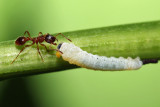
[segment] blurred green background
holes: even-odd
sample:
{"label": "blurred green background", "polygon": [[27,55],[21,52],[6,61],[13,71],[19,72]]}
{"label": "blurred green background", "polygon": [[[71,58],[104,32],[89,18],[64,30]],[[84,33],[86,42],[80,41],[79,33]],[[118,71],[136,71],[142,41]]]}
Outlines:
{"label": "blurred green background", "polygon": [[[159,103],[160,95],[160,64],[153,65],[151,64],[143,67],[139,70],[135,71],[109,72],[94,71],[81,68],[63,71],[31,76],[2,81],[0,81],[0,107],[70,107],[160,107],[160,101]],[[36,36],[40,31],[44,33],[54,33],[78,30],[83,29],[93,28],[116,25],[138,22],[150,21],[155,20],[160,20],[160,0],[0,0],[0,41],[12,40],[23,34],[25,30],[29,30],[32,36]]]}

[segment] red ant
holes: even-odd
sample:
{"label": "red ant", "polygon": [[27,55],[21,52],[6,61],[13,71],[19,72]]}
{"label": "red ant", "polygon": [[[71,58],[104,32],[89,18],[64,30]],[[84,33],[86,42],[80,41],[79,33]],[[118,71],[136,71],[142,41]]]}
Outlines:
{"label": "red ant", "polygon": [[[32,44],[30,45],[25,45],[16,57],[12,62],[11,64],[15,61],[22,51],[27,47],[29,47],[35,44],[36,42],[38,52],[43,62],[44,62],[44,61],[39,50],[39,48],[38,44],[40,44],[40,45],[45,47],[48,52],[49,52],[49,51],[45,45],[41,43],[45,41],[50,44],[51,44],[50,47],[51,48],[51,45],[56,45],[58,44],[54,43],[56,39],[58,42],[58,38],[57,40],[56,36],[61,35],[71,42],[73,42],[71,40],[66,37],[61,33],[59,33],[55,36],[53,36],[48,33],[43,35],[42,32],[39,32],[38,37],[31,38],[30,34],[27,30],[26,32],[25,30],[24,35],[27,33],[29,37],[22,36],[18,38],[15,42],[16,45],[21,46],[19,45],[23,45],[28,41],[32,41]],[[61,54],[62,52],[61,53],[60,51],[56,49],[52,49],[52,50],[59,51]]]}

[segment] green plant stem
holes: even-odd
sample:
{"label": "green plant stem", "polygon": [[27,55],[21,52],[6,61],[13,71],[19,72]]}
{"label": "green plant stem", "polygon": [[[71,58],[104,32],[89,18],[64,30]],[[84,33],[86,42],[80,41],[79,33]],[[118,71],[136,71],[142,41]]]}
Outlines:
{"label": "green plant stem", "polygon": [[[119,56],[127,57],[129,56],[134,58],[138,56],[142,59],[148,59],[153,58],[160,59],[160,21],[156,21],[154,22],[150,22],[133,24],[116,26],[107,27],[91,29],[78,31],[68,32],[63,33],[64,35],[72,40],[74,44],[80,47],[84,50],[90,53],[110,57],[110,56],[121,57]],[[15,46],[13,39],[12,41],[2,42],[0,44],[0,79],[3,79],[12,77],[25,75],[32,74],[36,74],[50,72],[58,71],[67,69],[71,69],[76,67],[78,66],[72,65],[60,58],[58,58],[54,55],[51,55],[56,52],[49,53],[44,49],[45,48],[40,46],[40,48],[41,52],[44,59],[44,62],[42,62],[40,57],[37,52],[36,46],[35,45],[27,48],[23,51],[13,64],[11,64],[12,61],[16,56],[22,48],[22,46]],[[69,42],[64,38],[60,36],[58,36],[59,43],[64,42]],[[57,48],[55,47],[53,46],[53,48]],[[27,43],[30,44],[31,42]],[[45,44],[48,45],[50,44]]]}

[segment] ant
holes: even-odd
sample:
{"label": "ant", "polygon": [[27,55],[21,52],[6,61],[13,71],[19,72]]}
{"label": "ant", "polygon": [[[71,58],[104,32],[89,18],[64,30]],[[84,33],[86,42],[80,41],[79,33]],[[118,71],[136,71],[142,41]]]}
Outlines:
{"label": "ant", "polygon": [[[66,37],[61,33],[59,33],[55,36],[53,36],[48,33],[43,35],[42,32],[39,32],[38,37],[31,38],[29,31],[25,31],[24,34],[25,35],[27,33],[29,37],[22,36],[18,38],[17,39],[15,42],[15,44],[19,46],[23,45],[28,41],[32,41],[32,44],[30,45],[25,45],[16,57],[11,63],[12,64],[17,58],[23,50],[27,47],[29,47],[35,44],[35,42],[37,46],[37,50],[43,62],[44,62],[43,58],[39,50],[39,48],[38,44],[39,44],[44,47],[45,47],[48,52],[49,52],[49,51],[46,46],[47,45],[45,45],[41,43],[45,41],[50,44],[51,44],[50,47],[51,48],[51,45],[56,45],[58,44],[54,43],[56,39],[58,42],[58,39],[56,37],[59,35],[61,35],[71,42],[73,42],[71,40]],[[63,54],[62,52],[56,49],[51,49],[52,50],[58,51],[59,52]]]}

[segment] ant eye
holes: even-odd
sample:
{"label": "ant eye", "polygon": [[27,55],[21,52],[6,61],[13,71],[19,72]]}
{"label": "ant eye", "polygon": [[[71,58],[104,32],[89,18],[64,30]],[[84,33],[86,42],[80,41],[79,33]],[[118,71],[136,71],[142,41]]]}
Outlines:
{"label": "ant eye", "polygon": [[45,37],[45,41],[49,43],[53,43],[54,42],[56,38],[50,35],[48,35]]}
{"label": "ant eye", "polygon": [[26,37],[19,37],[15,42],[16,45],[24,45],[26,41]]}

